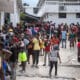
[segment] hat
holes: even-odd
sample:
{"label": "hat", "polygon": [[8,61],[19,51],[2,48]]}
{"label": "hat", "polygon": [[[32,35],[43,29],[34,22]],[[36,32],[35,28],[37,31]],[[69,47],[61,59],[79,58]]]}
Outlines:
{"label": "hat", "polygon": [[13,32],[13,29],[9,29],[9,32]]}

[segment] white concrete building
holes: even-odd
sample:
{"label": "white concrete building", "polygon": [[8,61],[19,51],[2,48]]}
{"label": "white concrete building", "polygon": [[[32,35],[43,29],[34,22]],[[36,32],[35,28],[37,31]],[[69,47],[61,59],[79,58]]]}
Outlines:
{"label": "white concrete building", "polygon": [[39,0],[39,2],[37,6],[38,8],[39,6],[39,9],[38,16],[42,17],[43,21],[53,21],[53,22],[58,24],[61,23],[66,23],[70,24],[71,23],[75,23],[79,22],[80,24],[80,0]]}
{"label": "white concrete building", "polygon": [[28,6],[23,6],[25,10],[25,12],[31,15],[35,15],[33,9],[35,8]]}
{"label": "white concrete building", "polygon": [[23,1],[19,0],[14,0],[14,13],[11,13],[10,16],[10,22],[12,22],[14,27],[16,27],[16,24],[19,23],[20,23],[20,11],[21,7],[19,7],[23,4],[21,2]]}
{"label": "white concrete building", "polygon": [[38,14],[34,12],[34,9],[37,9],[37,7],[27,6],[28,5],[24,6],[23,4],[23,8],[25,9],[25,12],[31,15],[38,17],[37,15]]}
{"label": "white concrete building", "polygon": [[20,14],[19,16],[21,7],[22,4],[22,1],[20,0],[0,0],[0,28],[2,28],[2,27],[5,23],[6,14],[9,14],[6,16],[8,16],[10,20],[8,21],[11,22],[12,22],[14,27],[16,26],[16,24],[20,22]]}

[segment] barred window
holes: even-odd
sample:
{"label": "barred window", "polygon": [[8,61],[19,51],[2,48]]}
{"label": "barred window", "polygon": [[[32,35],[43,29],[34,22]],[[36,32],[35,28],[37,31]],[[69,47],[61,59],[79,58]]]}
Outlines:
{"label": "barred window", "polygon": [[80,18],[80,13],[76,13],[76,18]]}
{"label": "barred window", "polygon": [[59,18],[66,18],[66,13],[59,13]]}

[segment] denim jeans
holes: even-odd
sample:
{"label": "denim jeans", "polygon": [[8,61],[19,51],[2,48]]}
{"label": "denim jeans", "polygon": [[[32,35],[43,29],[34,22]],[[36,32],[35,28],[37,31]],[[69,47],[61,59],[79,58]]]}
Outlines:
{"label": "denim jeans", "polygon": [[38,65],[39,61],[39,52],[41,51],[37,50],[34,50],[33,53],[33,64],[34,64]]}
{"label": "denim jeans", "polygon": [[66,39],[62,39],[62,48],[64,48],[65,47],[66,49]]}

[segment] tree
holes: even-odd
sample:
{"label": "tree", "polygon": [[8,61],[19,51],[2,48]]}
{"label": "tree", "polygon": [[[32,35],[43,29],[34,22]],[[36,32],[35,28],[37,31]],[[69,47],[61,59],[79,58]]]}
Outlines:
{"label": "tree", "polygon": [[22,4],[25,6],[29,6],[30,5],[26,3]]}
{"label": "tree", "polygon": [[21,12],[20,15],[20,19],[23,20],[25,19],[26,15],[25,13]]}

